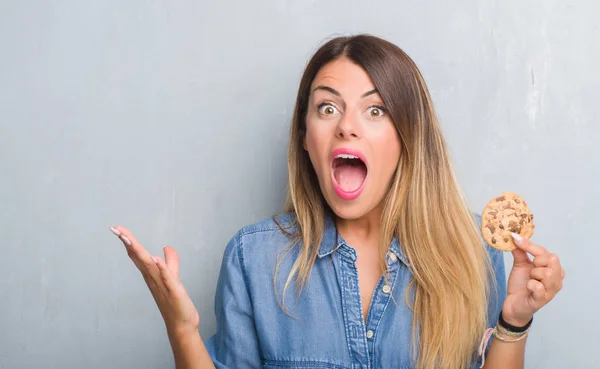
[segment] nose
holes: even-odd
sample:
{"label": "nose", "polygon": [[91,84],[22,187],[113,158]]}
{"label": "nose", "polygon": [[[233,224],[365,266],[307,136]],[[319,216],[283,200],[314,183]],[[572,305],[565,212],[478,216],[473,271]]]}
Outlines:
{"label": "nose", "polygon": [[350,114],[344,114],[337,124],[336,131],[336,137],[340,139],[346,140],[355,139],[359,138],[359,122]]}

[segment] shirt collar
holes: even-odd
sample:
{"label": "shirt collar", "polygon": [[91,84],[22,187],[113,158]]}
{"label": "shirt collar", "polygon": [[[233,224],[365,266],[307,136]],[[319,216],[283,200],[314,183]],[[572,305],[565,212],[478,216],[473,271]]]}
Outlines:
{"label": "shirt collar", "polygon": [[[332,216],[327,213],[325,220],[325,230],[318,253],[318,257],[321,258],[331,254],[343,245],[347,245],[339,233],[338,233]],[[396,236],[395,235],[388,250],[395,254],[398,259],[408,267],[411,268],[407,258],[402,250],[402,248]]]}

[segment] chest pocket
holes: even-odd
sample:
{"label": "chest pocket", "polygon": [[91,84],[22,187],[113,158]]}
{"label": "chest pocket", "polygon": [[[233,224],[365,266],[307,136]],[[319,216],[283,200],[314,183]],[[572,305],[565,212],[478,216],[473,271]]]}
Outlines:
{"label": "chest pocket", "polygon": [[269,360],[265,360],[262,364],[262,369],[352,369],[349,367],[343,366],[322,361],[287,361]]}

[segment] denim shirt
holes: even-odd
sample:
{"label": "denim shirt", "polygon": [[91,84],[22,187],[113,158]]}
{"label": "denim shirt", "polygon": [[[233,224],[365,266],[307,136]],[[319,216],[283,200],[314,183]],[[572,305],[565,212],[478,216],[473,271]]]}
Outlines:
{"label": "denim shirt", "polygon": [[[327,217],[324,235],[309,279],[299,297],[293,280],[286,293],[285,303],[290,317],[280,307],[277,300],[300,248],[295,246],[281,262],[278,272],[276,296],[273,285],[273,277],[278,255],[291,241],[271,218],[243,228],[235,234],[226,247],[218,280],[214,306],[217,320],[217,333],[204,342],[217,369],[233,368],[240,369],[262,368],[269,369],[295,368],[368,369],[409,369],[415,366],[411,352],[412,313],[405,301],[405,293],[412,278],[411,267],[396,238],[392,242],[386,255],[389,273],[388,282],[382,276],[375,289],[365,323],[359,292],[359,277],[356,265],[357,253],[338,233],[332,219]],[[495,324],[506,294],[503,254],[482,242],[490,254],[496,278],[497,294],[492,294],[488,307],[488,321]],[[284,227],[293,227],[293,214],[277,215],[277,222]],[[479,368],[479,359],[473,361],[471,368]],[[456,322],[456,329],[460,331],[460,322]]]}

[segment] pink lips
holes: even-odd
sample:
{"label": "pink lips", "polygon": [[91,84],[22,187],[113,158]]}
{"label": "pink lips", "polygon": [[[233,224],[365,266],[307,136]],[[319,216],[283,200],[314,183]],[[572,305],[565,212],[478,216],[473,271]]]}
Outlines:
{"label": "pink lips", "polygon": [[337,181],[334,176],[333,163],[337,155],[343,154],[348,155],[352,155],[358,157],[367,167],[367,177],[368,175],[368,169],[367,162],[365,157],[360,151],[344,148],[339,148],[332,151],[331,164],[331,177],[335,192],[341,198],[345,200],[353,200],[359,197],[363,190],[365,186],[366,182],[366,176],[360,187],[353,191],[349,192],[344,190],[339,186]]}

